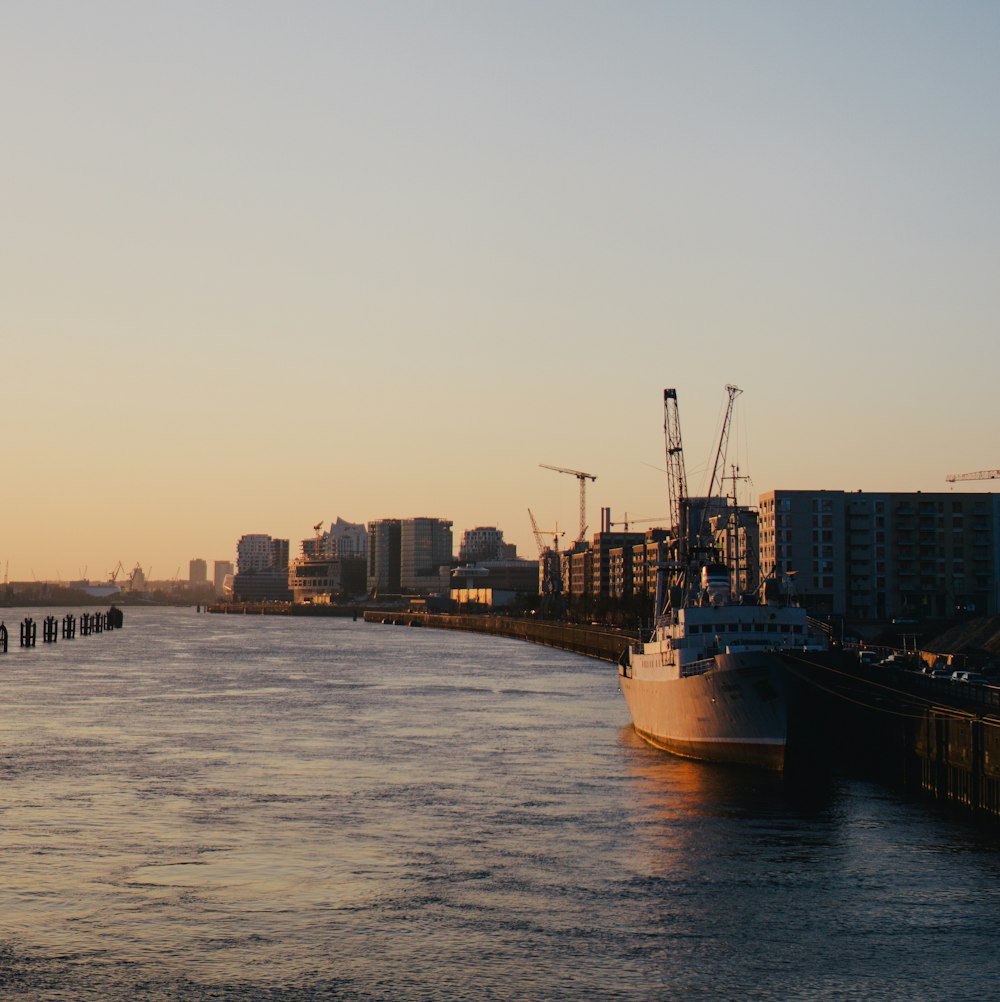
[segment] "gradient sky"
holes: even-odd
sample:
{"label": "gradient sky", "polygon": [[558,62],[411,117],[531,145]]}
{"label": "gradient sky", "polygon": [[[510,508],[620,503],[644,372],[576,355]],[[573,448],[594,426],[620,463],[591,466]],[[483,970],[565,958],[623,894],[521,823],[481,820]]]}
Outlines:
{"label": "gradient sky", "polygon": [[464,528],[496,523],[525,555],[534,556],[527,507],[544,527],[578,528],[578,481],[540,468],[542,462],[597,473],[587,492],[591,531],[603,505],[636,518],[665,514],[661,389],[677,386],[691,490],[700,487],[730,381],[743,388],[729,454],[751,476],[750,499],[772,488],[946,490],[945,474],[1000,467],[997,436],[1000,292],[1000,5],[993,2],[468,2],[185,2],[10,0],[0,5],[2,384],[5,420],[0,561],[12,579],[102,577],[119,562],[142,565],[156,578],[186,577],[189,558],[233,559],[239,535],[259,531],[300,541],[318,520],[434,515],[454,519],[456,546]]}

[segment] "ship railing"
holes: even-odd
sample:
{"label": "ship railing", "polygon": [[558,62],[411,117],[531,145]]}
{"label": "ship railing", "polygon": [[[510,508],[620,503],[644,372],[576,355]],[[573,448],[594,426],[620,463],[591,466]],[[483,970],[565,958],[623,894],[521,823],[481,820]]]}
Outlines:
{"label": "ship railing", "polygon": [[833,629],[832,625],[822,620],[807,615],[806,620],[807,624],[811,631],[824,635],[830,638],[833,636]]}
{"label": "ship railing", "polygon": [[715,662],[715,658],[707,658],[685,664],[680,667],[680,677],[691,677],[704,674],[712,668]]}
{"label": "ship railing", "polygon": [[640,645],[632,643],[623,651],[618,660],[619,670],[620,674],[627,678],[632,678],[632,668],[629,656],[629,653],[638,651]]}

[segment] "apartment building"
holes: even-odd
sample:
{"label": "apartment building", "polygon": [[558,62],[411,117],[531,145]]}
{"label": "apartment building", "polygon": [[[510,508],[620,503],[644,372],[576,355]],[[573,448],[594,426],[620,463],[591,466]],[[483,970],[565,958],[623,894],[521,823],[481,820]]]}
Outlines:
{"label": "apartment building", "polygon": [[997,612],[1000,570],[1000,495],[985,493],[893,493],[776,490],[763,494],[759,502],[761,571],[791,575],[798,598],[816,614],[841,614],[855,620],[947,617],[963,612],[990,614]]}

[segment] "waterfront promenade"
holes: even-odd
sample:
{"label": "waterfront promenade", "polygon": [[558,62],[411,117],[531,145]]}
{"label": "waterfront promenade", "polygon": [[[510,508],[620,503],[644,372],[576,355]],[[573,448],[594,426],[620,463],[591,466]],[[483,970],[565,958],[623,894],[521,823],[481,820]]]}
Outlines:
{"label": "waterfront promenade", "polygon": [[636,638],[635,632],[616,629],[612,627],[561,623],[503,616],[439,614],[419,612],[390,612],[369,610],[364,613],[365,622],[414,627],[426,627],[482,633],[523,640],[568,651],[611,662],[617,662],[628,643]]}

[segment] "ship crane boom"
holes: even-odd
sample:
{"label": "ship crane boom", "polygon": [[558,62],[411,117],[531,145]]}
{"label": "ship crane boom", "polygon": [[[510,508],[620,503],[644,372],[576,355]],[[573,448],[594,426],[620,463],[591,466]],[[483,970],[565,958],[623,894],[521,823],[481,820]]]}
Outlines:
{"label": "ship crane boom", "polygon": [[676,388],[664,389],[664,428],[667,480],[668,508],[671,527],[675,530],[679,539],[683,539],[682,525],[683,507],[688,495]]}
{"label": "ship crane boom", "polygon": [[725,388],[728,396],[727,403],[717,447],[715,454],[709,487],[706,497],[708,501],[703,510],[697,538],[698,545],[703,545],[708,526],[711,511],[710,507],[711,499],[722,495],[722,484],[724,476],[733,411],[736,398],[743,392],[740,388],[729,383]]}

